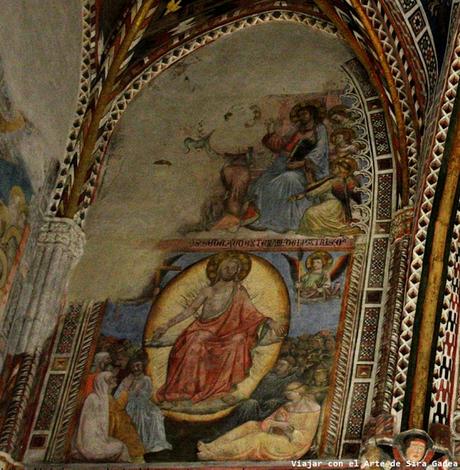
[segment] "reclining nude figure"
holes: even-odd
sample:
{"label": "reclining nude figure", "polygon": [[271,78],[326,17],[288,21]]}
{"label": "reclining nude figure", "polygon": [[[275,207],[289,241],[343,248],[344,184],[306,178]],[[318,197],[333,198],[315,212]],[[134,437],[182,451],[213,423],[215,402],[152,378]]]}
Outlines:
{"label": "reclining nude figure", "polygon": [[203,460],[211,460],[215,461],[230,460],[260,461],[297,459],[301,457],[310,449],[316,434],[319,422],[321,407],[315,400],[314,395],[309,394],[305,386],[297,381],[286,386],[285,392],[288,402],[278,409],[271,415],[263,421],[250,421],[239,426],[213,441],[207,444],[202,442],[198,442],[198,459]]}

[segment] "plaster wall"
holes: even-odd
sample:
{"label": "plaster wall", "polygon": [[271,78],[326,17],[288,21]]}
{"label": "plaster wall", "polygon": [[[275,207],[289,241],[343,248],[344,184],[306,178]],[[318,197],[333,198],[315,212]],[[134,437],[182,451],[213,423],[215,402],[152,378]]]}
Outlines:
{"label": "plaster wall", "polygon": [[42,183],[48,162],[53,159],[62,160],[65,154],[66,140],[76,107],[80,68],[81,46],[81,2],[77,0],[4,0],[1,4],[0,27],[0,52],[5,80],[13,107],[24,115],[30,131],[20,137],[18,144],[33,187],[36,191]]}
{"label": "plaster wall", "polygon": [[[160,261],[157,245],[162,238],[178,238],[177,229],[185,223],[191,223],[198,217],[204,201],[221,185],[219,173],[224,159],[207,155],[204,150],[187,153],[183,140],[189,137],[195,138],[213,131],[210,143],[217,152],[240,152],[255,144],[255,152],[263,151],[261,140],[266,131],[266,120],[277,117],[275,101],[291,96],[324,94],[331,90],[343,88],[345,76],[339,67],[353,56],[350,50],[334,36],[304,26],[284,23],[271,23],[244,30],[206,46],[165,72],[138,96],[128,108],[115,132],[108,156],[108,167],[98,198],[91,208],[85,228],[87,242],[84,255],[74,274],[70,289],[70,299],[126,299],[139,297],[151,283],[153,269]],[[262,117],[250,125],[253,104],[260,108]],[[157,160],[167,160],[172,165],[154,165]]]}

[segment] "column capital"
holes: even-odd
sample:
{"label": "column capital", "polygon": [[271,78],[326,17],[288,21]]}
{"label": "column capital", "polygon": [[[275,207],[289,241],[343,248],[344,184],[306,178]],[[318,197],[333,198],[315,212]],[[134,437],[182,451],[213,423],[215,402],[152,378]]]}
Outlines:
{"label": "column capital", "polygon": [[39,228],[38,238],[37,242],[41,245],[60,245],[68,250],[70,254],[79,259],[83,253],[85,242],[85,234],[79,225],[71,219],[63,218],[54,218],[46,217]]}

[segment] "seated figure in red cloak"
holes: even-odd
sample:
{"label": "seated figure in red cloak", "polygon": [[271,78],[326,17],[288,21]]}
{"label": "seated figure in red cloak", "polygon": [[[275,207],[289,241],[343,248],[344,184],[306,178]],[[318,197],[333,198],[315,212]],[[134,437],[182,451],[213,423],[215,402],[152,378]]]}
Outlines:
{"label": "seated figure in red cloak", "polygon": [[169,356],[166,382],[157,393],[158,401],[169,401],[190,400],[195,403],[212,398],[221,398],[227,396],[233,387],[245,379],[252,365],[251,351],[262,336],[267,335],[279,340],[286,333],[287,327],[260,313],[252,302],[247,291],[240,282],[249,274],[251,267],[251,260],[248,255],[239,253],[221,253],[210,258],[206,270],[210,285],[202,289],[190,305],[165,325],[157,329],[149,346],[159,345],[159,340],[169,328],[193,315],[197,319],[186,328],[176,340]]}

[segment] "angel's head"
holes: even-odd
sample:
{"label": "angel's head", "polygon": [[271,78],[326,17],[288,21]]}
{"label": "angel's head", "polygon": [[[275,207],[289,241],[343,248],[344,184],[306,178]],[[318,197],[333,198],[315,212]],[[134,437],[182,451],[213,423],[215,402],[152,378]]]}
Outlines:
{"label": "angel's head", "polygon": [[354,130],[350,128],[339,128],[332,132],[331,136],[331,140],[334,145],[336,145],[351,144],[356,137],[356,134]]}
{"label": "angel's head", "polygon": [[305,262],[305,265],[308,272],[318,272],[322,271],[328,267],[332,264],[332,258],[330,254],[324,251],[317,251],[308,257]]}
{"label": "angel's head", "polygon": [[427,443],[425,439],[421,437],[417,436],[409,436],[404,442],[405,452],[405,456],[408,461],[415,462],[420,462],[424,458],[426,451],[427,447]]}
{"label": "angel's head", "polygon": [[333,107],[328,111],[328,118],[334,125],[343,127],[350,119],[350,110],[346,106],[342,105],[337,105]]}

